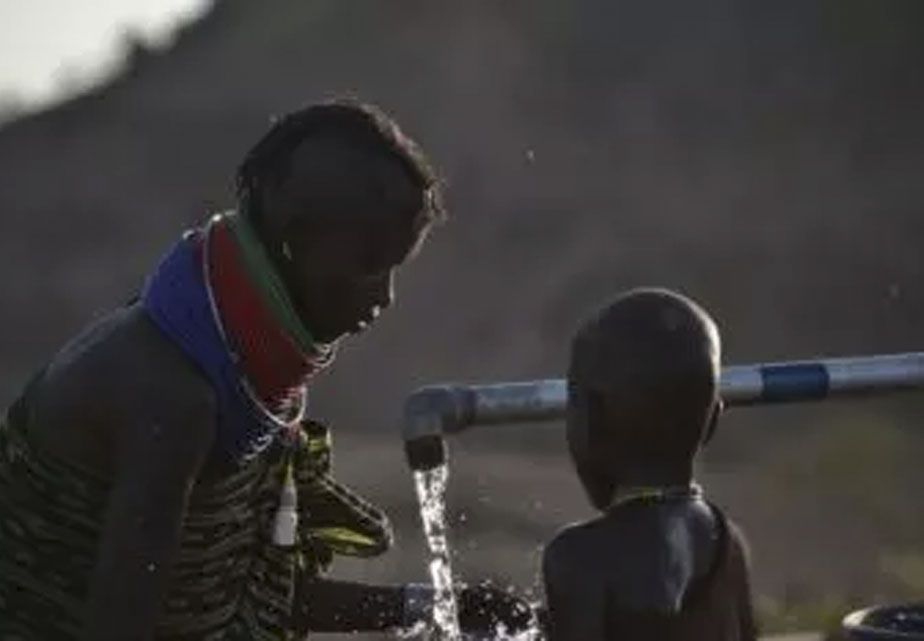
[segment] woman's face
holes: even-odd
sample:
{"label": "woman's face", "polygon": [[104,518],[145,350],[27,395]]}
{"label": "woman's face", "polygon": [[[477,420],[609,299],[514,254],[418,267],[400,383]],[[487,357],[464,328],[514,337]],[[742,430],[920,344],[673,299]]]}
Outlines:
{"label": "woman's face", "polygon": [[285,177],[267,186],[261,198],[261,213],[270,247],[299,314],[315,340],[328,343],[365,329],[394,301],[395,278],[398,268],[421,246],[427,230],[417,223],[424,196],[422,190],[411,181],[405,168],[396,160],[371,151],[348,146],[343,141],[323,138],[304,143],[293,152]]}

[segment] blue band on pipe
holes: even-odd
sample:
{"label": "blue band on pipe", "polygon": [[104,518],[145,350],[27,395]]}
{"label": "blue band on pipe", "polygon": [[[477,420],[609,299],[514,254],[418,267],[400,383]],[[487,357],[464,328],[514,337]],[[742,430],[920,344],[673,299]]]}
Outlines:
{"label": "blue band on pipe", "polygon": [[790,365],[773,365],[760,367],[763,385],[761,399],[766,402],[779,402],[821,399],[827,396],[830,382],[827,368],[821,364],[794,364]]}

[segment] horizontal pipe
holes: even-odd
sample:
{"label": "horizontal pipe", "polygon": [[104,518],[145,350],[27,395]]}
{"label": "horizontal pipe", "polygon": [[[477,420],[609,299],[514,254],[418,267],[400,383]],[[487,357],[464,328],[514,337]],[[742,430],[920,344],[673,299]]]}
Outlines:
{"label": "horizontal pipe", "polygon": [[[876,394],[924,387],[924,352],[734,366],[723,368],[720,381],[720,395],[727,406],[745,406],[762,404],[816,401],[834,397]],[[474,385],[447,384],[421,388],[408,397],[405,408],[403,437],[407,443],[417,441],[426,453],[415,457],[438,460],[440,445],[432,438],[461,431],[473,425],[548,421],[563,418],[567,399],[566,382],[560,378],[533,381]],[[409,450],[409,459],[414,458]]]}

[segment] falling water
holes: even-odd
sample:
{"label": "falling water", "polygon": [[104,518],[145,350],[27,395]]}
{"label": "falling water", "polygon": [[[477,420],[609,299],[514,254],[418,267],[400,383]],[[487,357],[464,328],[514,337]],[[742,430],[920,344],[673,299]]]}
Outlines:
{"label": "falling water", "polygon": [[[434,587],[433,630],[430,641],[539,641],[543,638],[537,623],[527,630],[512,634],[499,624],[492,634],[462,634],[459,624],[456,597],[454,592],[446,523],[444,498],[449,470],[445,464],[435,468],[414,473],[415,484],[424,531],[431,556],[429,567],[432,582]],[[408,632],[412,636],[418,632],[416,627]]]}
{"label": "falling water", "polygon": [[448,467],[444,464],[430,470],[414,472],[415,484],[425,534],[432,558],[429,565],[430,572],[435,592],[433,613],[435,629],[433,641],[461,641],[456,599],[454,594],[446,525],[444,496],[448,475]]}

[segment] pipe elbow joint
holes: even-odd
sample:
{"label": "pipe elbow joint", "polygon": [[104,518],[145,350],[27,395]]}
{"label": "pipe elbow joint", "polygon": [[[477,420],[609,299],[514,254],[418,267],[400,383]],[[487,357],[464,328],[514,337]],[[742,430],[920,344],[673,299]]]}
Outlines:
{"label": "pipe elbow joint", "polygon": [[447,454],[443,435],[461,431],[471,424],[475,409],[474,394],[469,388],[454,385],[425,386],[409,396],[405,403],[403,436],[405,443],[405,453],[410,467],[416,471],[431,469],[445,463]]}

